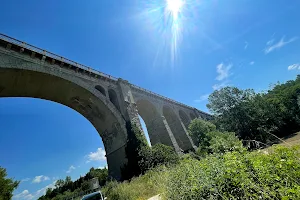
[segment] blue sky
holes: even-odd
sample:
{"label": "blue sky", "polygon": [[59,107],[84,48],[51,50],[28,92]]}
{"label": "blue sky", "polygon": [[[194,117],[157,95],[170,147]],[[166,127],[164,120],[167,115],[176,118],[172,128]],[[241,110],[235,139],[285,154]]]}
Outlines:
{"label": "blue sky", "polygon": [[[175,15],[167,9],[166,0],[97,0],[81,1],[77,0],[53,1],[32,0],[32,1],[11,0],[2,2],[0,16],[0,32],[68,58],[114,76],[123,78],[137,85],[197,108],[206,111],[207,96],[215,89],[228,85],[244,88],[253,88],[257,91],[267,90],[270,84],[295,78],[300,68],[300,28],[299,24],[300,14],[298,10],[300,2],[280,0],[275,1],[267,0],[262,1],[254,0],[185,0],[182,7]],[[14,199],[34,199],[43,193],[46,187],[50,187],[55,180],[69,175],[74,179],[88,171],[90,167],[102,167],[106,165],[101,138],[91,124],[84,117],[67,107],[45,100],[18,98],[2,98],[0,102],[0,119],[1,123],[0,144],[0,165],[8,169],[8,175],[22,181],[15,193]]]}

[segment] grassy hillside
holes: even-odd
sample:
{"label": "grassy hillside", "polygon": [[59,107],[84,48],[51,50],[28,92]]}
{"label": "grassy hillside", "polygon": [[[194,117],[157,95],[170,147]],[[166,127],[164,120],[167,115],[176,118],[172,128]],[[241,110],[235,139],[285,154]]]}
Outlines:
{"label": "grassy hillside", "polygon": [[[145,175],[135,178],[130,182],[117,183],[113,182],[106,186],[104,191],[109,200],[115,200],[119,199],[130,200],[140,200],[147,199],[157,194],[162,194],[162,199],[170,199],[174,200],[178,199],[300,199],[300,160],[300,146],[288,147],[284,145],[274,145],[267,154],[265,151],[243,152],[229,152],[222,155],[218,154],[210,155],[200,160],[195,159],[187,155],[182,158],[179,164],[170,168],[162,167],[148,171]],[[295,144],[291,142],[299,141],[299,135],[287,140],[290,144]]]}

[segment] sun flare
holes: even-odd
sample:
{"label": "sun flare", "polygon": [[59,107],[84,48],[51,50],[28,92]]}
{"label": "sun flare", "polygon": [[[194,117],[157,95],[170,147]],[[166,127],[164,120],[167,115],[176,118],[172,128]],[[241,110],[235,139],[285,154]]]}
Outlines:
{"label": "sun flare", "polygon": [[182,8],[184,4],[184,1],[182,0],[166,0],[167,8],[170,13],[171,11],[171,13],[173,16],[173,20],[177,20],[178,16],[178,15],[181,11]]}

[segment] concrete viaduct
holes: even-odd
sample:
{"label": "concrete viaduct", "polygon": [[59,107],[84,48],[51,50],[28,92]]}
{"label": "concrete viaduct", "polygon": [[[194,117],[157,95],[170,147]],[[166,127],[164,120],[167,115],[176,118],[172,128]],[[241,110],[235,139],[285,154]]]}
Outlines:
{"label": "concrete viaduct", "polygon": [[127,161],[125,151],[127,143],[126,121],[140,125],[138,114],[142,117],[146,125],[150,139],[152,145],[159,143],[165,144],[171,146],[178,152],[182,151],[187,151],[194,148],[193,142],[187,133],[187,127],[190,121],[195,118],[208,119],[212,117],[206,113],[168,98],[144,89],[132,84],[127,81],[120,78],[116,78],[41,49],[12,38],[6,35],[0,34],[0,97],[30,97],[43,99],[53,101],[65,105],[75,110],[81,114],[91,122],[98,132],[102,139],[105,147],[109,171],[110,175],[119,180],[121,173],[120,169]]}

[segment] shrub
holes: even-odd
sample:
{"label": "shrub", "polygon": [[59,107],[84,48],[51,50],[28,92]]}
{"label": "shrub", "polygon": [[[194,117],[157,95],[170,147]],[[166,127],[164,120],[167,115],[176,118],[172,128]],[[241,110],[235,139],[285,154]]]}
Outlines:
{"label": "shrub", "polygon": [[232,132],[228,132],[212,131],[214,132],[210,132],[203,134],[202,139],[206,142],[202,142],[196,152],[196,155],[191,154],[196,158],[199,159],[199,157],[204,157],[208,154],[216,153],[221,154],[223,154],[229,151],[237,151],[241,152],[245,150],[242,143],[235,135],[236,134]]}
{"label": "shrub", "polygon": [[168,165],[166,166],[172,165],[178,163],[179,159],[179,157],[176,153],[172,147],[162,144],[157,144],[153,146],[151,147],[153,148],[143,148],[140,152],[142,158],[139,163],[140,168],[141,168],[143,173],[152,168],[154,168],[160,165]]}
{"label": "shrub", "polygon": [[168,177],[166,198],[174,200],[179,199],[300,199],[300,163],[299,159],[300,153],[300,147],[289,148],[281,146],[273,146],[269,153],[261,151],[250,152],[245,151],[241,153],[236,151],[223,154],[216,154],[210,155],[199,161],[188,158],[181,161],[181,163],[171,170]]}
{"label": "shrub", "polygon": [[207,134],[207,135],[209,142],[208,152],[211,153],[221,153],[221,154],[225,153],[229,151],[242,151],[243,149],[243,145],[241,141],[235,136],[235,133],[231,132],[223,132],[215,131]]}
{"label": "shrub", "polygon": [[193,120],[192,120],[188,128],[188,132],[189,134],[192,138],[196,146],[200,146],[199,145],[203,146],[207,146],[207,143],[205,135],[206,134],[209,132],[211,132],[216,130],[216,126],[212,123],[211,122],[200,119],[195,119]]}

